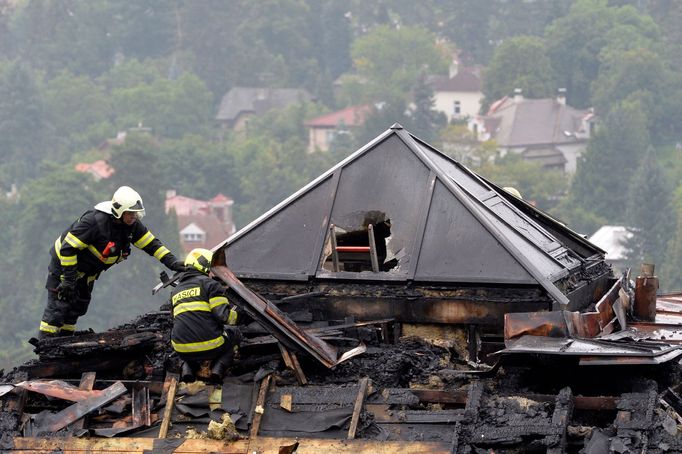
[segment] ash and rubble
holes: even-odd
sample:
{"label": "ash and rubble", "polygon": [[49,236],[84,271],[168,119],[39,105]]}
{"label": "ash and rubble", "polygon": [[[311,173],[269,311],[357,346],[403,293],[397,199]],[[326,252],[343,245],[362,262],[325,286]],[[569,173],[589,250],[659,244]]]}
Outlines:
{"label": "ash and rubble", "polygon": [[[176,384],[181,362],[170,347],[171,313],[167,306],[104,333],[85,332],[35,343],[38,358],[0,377],[0,450],[34,450],[40,443],[84,437],[88,451],[103,437],[156,441],[146,449],[158,451],[187,439],[222,437],[245,445],[202,446],[203,451],[252,452],[293,452],[299,443],[311,452],[339,449],[341,439],[347,452],[410,451],[446,453],[529,452],[570,453],[634,452],[682,452],[680,387],[682,346],[682,294],[656,297],[653,272],[643,277],[643,287],[632,286],[628,276],[614,277],[602,251],[566,226],[451,159],[397,124],[213,249],[212,274],[228,288],[228,299],[247,313],[239,357],[222,383]],[[259,439],[277,439],[280,445],[260,450]],[[53,442],[51,451],[67,449]]]}
{"label": "ash and rubble", "polygon": [[[369,345],[365,352],[329,369],[307,356],[299,355],[308,383],[302,387],[277,353],[276,343],[264,343],[261,332],[245,341],[240,362],[233,367],[234,375],[227,377],[222,386],[208,383],[180,384],[168,437],[209,438],[209,434],[224,433],[227,440],[246,436],[253,421],[254,398],[264,376],[270,374],[273,382],[265,400],[260,432],[261,436],[345,437],[361,378],[369,378],[370,387],[357,426],[357,439],[432,441],[452,443],[456,452],[525,452],[529,450],[596,453],[605,447],[615,452],[682,452],[681,417],[665,395],[679,389],[680,367],[678,363],[630,369],[607,367],[585,369],[570,363],[508,361],[494,368],[471,369],[469,363],[448,343],[438,345],[416,337],[401,337],[394,344],[381,335],[381,326],[366,325],[359,328],[342,328],[335,332],[344,343],[355,334]],[[123,380],[131,391],[91,415],[79,435],[92,437],[118,435],[146,437],[157,436],[163,400],[163,381],[166,374],[179,372],[179,361],[170,349],[169,334],[172,323],[169,312],[160,310],[103,333],[81,332],[71,338],[60,338],[40,343],[36,349],[40,357],[1,377],[4,383],[57,380],[76,386],[82,370],[76,366],[68,372],[63,365],[54,376],[39,377],[56,359],[65,364],[91,364],[88,358],[107,356],[110,362],[100,361],[95,389],[106,389],[114,381]],[[6,410],[13,392],[2,397],[5,411],[0,413],[3,449],[10,449],[13,437],[40,435],[36,422],[40,413],[65,411],[68,402],[28,391],[21,412]],[[131,425],[133,383],[143,384],[149,391],[150,425]],[[68,426],[48,435],[59,438],[77,434]],[[236,430],[216,428],[228,414]],[[282,406],[282,396],[290,395],[293,406],[287,411]]]}

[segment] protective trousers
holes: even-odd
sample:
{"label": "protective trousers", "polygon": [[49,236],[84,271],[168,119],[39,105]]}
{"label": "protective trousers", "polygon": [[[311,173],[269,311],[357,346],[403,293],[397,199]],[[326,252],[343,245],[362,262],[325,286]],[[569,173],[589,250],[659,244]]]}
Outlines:
{"label": "protective trousers", "polygon": [[76,295],[73,301],[67,302],[58,300],[56,288],[59,284],[60,280],[59,276],[49,273],[46,285],[48,290],[47,297],[47,304],[43,314],[40,326],[40,337],[45,337],[71,335],[75,330],[78,318],[86,314],[90,302],[95,278],[84,276],[76,280]]}

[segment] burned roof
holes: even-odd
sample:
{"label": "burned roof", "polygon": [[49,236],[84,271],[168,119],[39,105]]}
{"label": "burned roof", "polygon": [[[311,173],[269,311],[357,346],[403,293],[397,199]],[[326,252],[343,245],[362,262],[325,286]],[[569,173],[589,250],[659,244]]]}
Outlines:
{"label": "burned roof", "polygon": [[[216,251],[224,252],[227,263],[237,276],[244,278],[303,281],[311,279],[385,281],[408,281],[541,286],[556,301],[566,304],[567,300],[555,283],[595,262],[603,262],[604,252],[563,225],[498,187],[414,136],[396,124],[360,149],[216,247]],[[378,230],[377,249],[383,252],[380,272],[349,270],[335,271],[328,266],[333,231],[342,238],[351,238],[354,232],[366,232],[370,223]]]}

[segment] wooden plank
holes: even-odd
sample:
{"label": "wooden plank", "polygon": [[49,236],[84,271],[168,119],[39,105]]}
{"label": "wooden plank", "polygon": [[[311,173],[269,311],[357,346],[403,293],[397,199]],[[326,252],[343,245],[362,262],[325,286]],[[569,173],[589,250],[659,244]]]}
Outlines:
{"label": "wooden plank", "polygon": [[334,224],[331,224],[329,229],[330,233],[330,240],[331,244],[332,256],[333,271],[338,273],[339,269],[339,261],[337,249],[337,244],[336,237],[335,228]]}
{"label": "wooden plank", "polygon": [[307,385],[307,379],[301,367],[298,359],[295,353],[290,352],[282,343],[278,343],[279,348],[286,367],[293,372],[296,378],[299,385]]}
{"label": "wooden plank", "polygon": [[293,363],[289,352],[284,345],[280,342],[278,342],[278,346],[282,357],[286,368],[292,370],[293,370]]}
{"label": "wooden plank", "polygon": [[136,385],[133,387],[132,400],[132,427],[138,427],[145,425],[149,426],[151,423],[150,419],[149,392],[148,388],[142,385]]}
{"label": "wooden plank", "polygon": [[307,385],[307,379],[300,365],[300,363],[295,353],[290,353],[291,359],[294,367],[293,370],[297,380],[300,385]]}
{"label": "wooden plank", "polygon": [[373,272],[377,273],[380,271],[379,268],[376,246],[374,231],[374,228],[372,224],[368,224],[368,228],[369,250],[372,268]]}
{"label": "wooden plank", "polygon": [[284,409],[289,412],[293,411],[292,410],[293,401],[292,396],[291,394],[285,394],[281,396],[280,403],[280,407]]}
{"label": "wooden plank", "polygon": [[174,375],[170,380],[163,417],[161,425],[159,432],[158,438],[166,438],[169,428],[171,420],[171,415],[175,397],[177,385],[177,380]]}
{"label": "wooden plank", "polygon": [[57,413],[46,418],[41,427],[35,429],[37,433],[44,432],[55,432],[63,428],[72,423],[86,414],[99,408],[114,400],[127,391],[125,387],[122,383],[119,382],[104,390],[102,394],[76,403]]}
{"label": "wooden plank", "polygon": [[369,381],[369,377],[364,377],[359,380],[359,387],[357,397],[355,402],[350,425],[347,438],[352,440],[356,437],[357,426],[359,422],[360,413],[362,409],[368,386]]}
{"label": "wooden plank", "polygon": [[[86,391],[91,391],[94,386],[96,376],[96,372],[84,372],[81,377],[79,388]],[[73,423],[70,427],[73,430],[79,430],[84,429],[85,417],[83,417]]]}
{"label": "wooden plank", "polygon": [[[258,437],[251,440],[238,440],[233,442],[205,439],[186,439],[173,449],[173,454],[190,454],[212,452],[218,452],[228,454],[244,454],[258,452],[270,454],[280,452],[280,448],[291,446],[298,442],[297,454],[343,454],[347,453],[364,454],[408,454],[419,453],[442,454],[450,453],[449,444],[444,442],[384,441],[366,440],[334,440],[303,438],[290,438]],[[115,453],[136,453],[151,452],[159,441],[151,438],[120,437],[107,439],[97,438],[46,438],[18,437],[13,439],[14,447],[12,452],[39,453],[61,452],[65,454],[74,453],[102,452]]]}
{"label": "wooden plank", "polygon": [[248,452],[253,453],[276,454],[283,448],[289,447],[297,443],[296,454],[346,454],[413,454],[417,453],[426,454],[450,454],[450,447],[448,443],[442,442],[387,441],[365,440],[314,439],[308,438],[288,438],[259,437],[250,440]]}
{"label": "wooden plank", "polygon": [[267,375],[263,380],[260,387],[259,392],[254,409],[253,417],[250,432],[250,438],[254,438],[257,436],[259,429],[263,413],[265,408],[264,405],[271,378],[271,375]]}
{"label": "wooden plank", "polygon": [[[50,453],[59,452],[64,454],[101,452],[114,453],[132,453],[157,452],[154,448],[159,446],[160,440],[151,438],[120,437],[112,438],[48,438],[18,437],[13,439],[14,449],[10,452]],[[221,440],[199,439],[187,439],[178,442],[178,446],[173,449],[173,454],[188,454],[212,452],[217,452],[229,454],[247,454],[248,450],[248,440],[241,440],[226,442]]]}

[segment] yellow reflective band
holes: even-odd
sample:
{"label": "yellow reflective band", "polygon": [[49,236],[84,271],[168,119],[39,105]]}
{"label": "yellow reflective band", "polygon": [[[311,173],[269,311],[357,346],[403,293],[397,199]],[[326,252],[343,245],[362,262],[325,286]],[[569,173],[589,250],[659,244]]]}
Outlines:
{"label": "yellow reflective band", "polygon": [[171,252],[164,246],[160,246],[153,255],[156,259],[160,260],[166,255]]}
{"label": "yellow reflective band", "polygon": [[44,321],[41,321],[39,330],[44,332],[51,333],[56,333],[60,329],[57,327],[49,324]]}
{"label": "yellow reflective band", "polygon": [[70,232],[66,234],[64,241],[68,243],[72,246],[77,249],[83,249],[87,247],[88,246]]}
{"label": "yellow reflective band", "polygon": [[214,349],[219,347],[224,344],[225,340],[223,335],[211,340],[201,342],[180,344],[173,341],[171,341],[173,347],[176,352],[184,353],[188,353],[205,351]]}
{"label": "yellow reflective band", "polygon": [[75,331],[76,327],[77,326],[73,325],[65,324],[66,325],[62,325],[60,329],[63,331]]}
{"label": "yellow reflective band", "polygon": [[230,309],[229,314],[227,321],[227,324],[231,326],[233,326],[237,324],[237,320],[238,314],[234,309]]}
{"label": "yellow reflective band", "polygon": [[86,246],[90,252],[97,258],[102,262],[109,265],[111,264],[115,264],[117,261],[119,257],[118,256],[106,257],[102,256],[102,255],[94,246],[90,245]]}
{"label": "yellow reflective band", "polygon": [[62,266],[72,266],[77,265],[77,256],[73,255],[75,256],[61,256],[60,258],[60,262]]}
{"label": "yellow reflective band", "polygon": [[192,311],[201,311],[210,312],[210,309],[208,303],[204,301],[197,301],[191,302],[181,303],[174,307],[173,311],[174,317],[176,317],[181,314],[185,312]]}
{"label": "yellow reflective band", "polygon": [[209,299],[210,308],[213,309],[218,306],[226,304],[228,304],[228,301],[226,297],[213,297]]}
{"label": "yellow reflective band", "polygon": [[151,232],[152,231],[146,231],[148,232],[139,239],[139,240],[134,243],[134,246],[140,249],[141,249],[147,246],[155,237]]}

